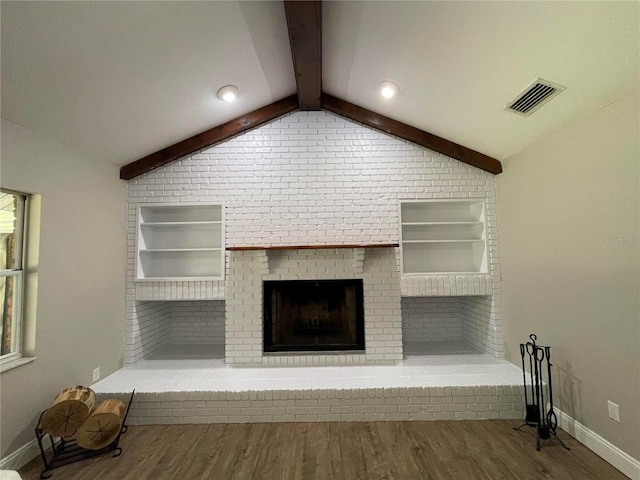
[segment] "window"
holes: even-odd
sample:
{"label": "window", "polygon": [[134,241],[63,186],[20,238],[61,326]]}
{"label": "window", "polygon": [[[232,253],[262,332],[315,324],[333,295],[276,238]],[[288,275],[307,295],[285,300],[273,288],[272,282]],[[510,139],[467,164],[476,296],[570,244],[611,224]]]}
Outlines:
{"label": "window", "polygon": [[26,213],[27,195],[4,190],[0,190],[0,298],[2,302],[0,333],[0,358],[3,362],[20,357],[22,352],[22,316],[24,284],[24,271],[23,250],[26,231]]}

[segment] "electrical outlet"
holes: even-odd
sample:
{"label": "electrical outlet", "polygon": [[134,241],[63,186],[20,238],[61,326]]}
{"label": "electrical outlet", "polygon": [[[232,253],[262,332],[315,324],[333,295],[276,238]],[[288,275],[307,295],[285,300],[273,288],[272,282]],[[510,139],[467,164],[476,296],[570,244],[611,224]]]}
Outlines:
{"label": "electrical outlet", "polygon": [[101,368],[97,367],[93,369],[93,382],[95,382],[99,380],[100,376],[100,369]]}
{"label": "electrical outlet", "polygon": [[609,418],[619,423],[621,422],[620,417],[619,405],[616,404],[610,401],[608,401],[608,410]]}

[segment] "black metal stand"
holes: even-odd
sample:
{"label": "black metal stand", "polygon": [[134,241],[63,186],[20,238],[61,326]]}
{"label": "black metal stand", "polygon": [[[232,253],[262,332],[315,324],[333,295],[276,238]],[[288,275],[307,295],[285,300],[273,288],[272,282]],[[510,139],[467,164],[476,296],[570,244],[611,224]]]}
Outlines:
{"label": "black metal stand", "polygon": [[[56,444],[53,438],[41,429],[41,419],[45,412],[41,413],[35,432],[40,450],[42,460],[45,468],[40,475],[40,479],[47,479],[51,477],[55,468],[106,453],[106,452],[115,451],[113,457],[117,457],[122,453],[122,449],[118,446],[120,438],[127,430],[126,422],[127,416],[135,393],[135,389],[131,394],[127,407],[120,432],[113,442],[107,446],[97,450],[90,450],[79,447],[73,437],[63,438]],[[49,455],[48,455],[43,441],[48,435],[51,445]]]}
{"label": "black metal stand", "polygon": [[[532,334],[528,337],[532,340],[524,344],[520,344],[520,349],[522,360],[524,391],[526,408],[525,423],[514,429],[519,431],[523,426],[536,427],[536,451],[541,449],[541,440],[549,439],[553,435],[565,449],[570,450],[557,435],[557,417],[554,411],[550,355],[550,347],[536,345],[537,336]],[[549,410],[546,411],[544,392],[545,380],[543,371],[546,370],[546,383],[549,399]],[[526,359],[529,364],[529,377],[530,381],[528,386],[526,371]]]}

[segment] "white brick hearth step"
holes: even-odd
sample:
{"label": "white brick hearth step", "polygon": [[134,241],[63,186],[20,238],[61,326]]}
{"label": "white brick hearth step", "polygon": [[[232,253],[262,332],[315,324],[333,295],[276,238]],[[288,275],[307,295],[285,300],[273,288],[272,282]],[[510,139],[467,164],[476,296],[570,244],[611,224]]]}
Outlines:
{"label": "white brick hearth step", "polygon": [[396,366],[357,366],[250,368],[225,367],[223,360],[147,360],[121,370],[92,386],[99,397],[124,397],[135,388],[136,394],[128,418],[128,424],[169,424],[269,422],[356,421],[386,421],[523,418],[522,371],[512,364],[481,354],[413,356]]}

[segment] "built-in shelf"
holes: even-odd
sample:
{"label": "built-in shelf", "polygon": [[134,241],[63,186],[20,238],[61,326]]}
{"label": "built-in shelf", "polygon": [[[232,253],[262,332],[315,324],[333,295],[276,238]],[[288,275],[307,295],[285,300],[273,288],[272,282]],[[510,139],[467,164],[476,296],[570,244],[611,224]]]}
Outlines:
{"label": "built-in shelf", "polygon": [[486,231],[484,211],[484,200],[468,200],[410,200],[400,202],[401,265],[403,274],[486,273],[487,269]]}
{"label": "built-in shelf", "polygon": [[222,280],[224,273],[224,237],[223,208],[221,204],[148,204],[138,206],[137,248],[137,270],[136,280],[173,280]]}

